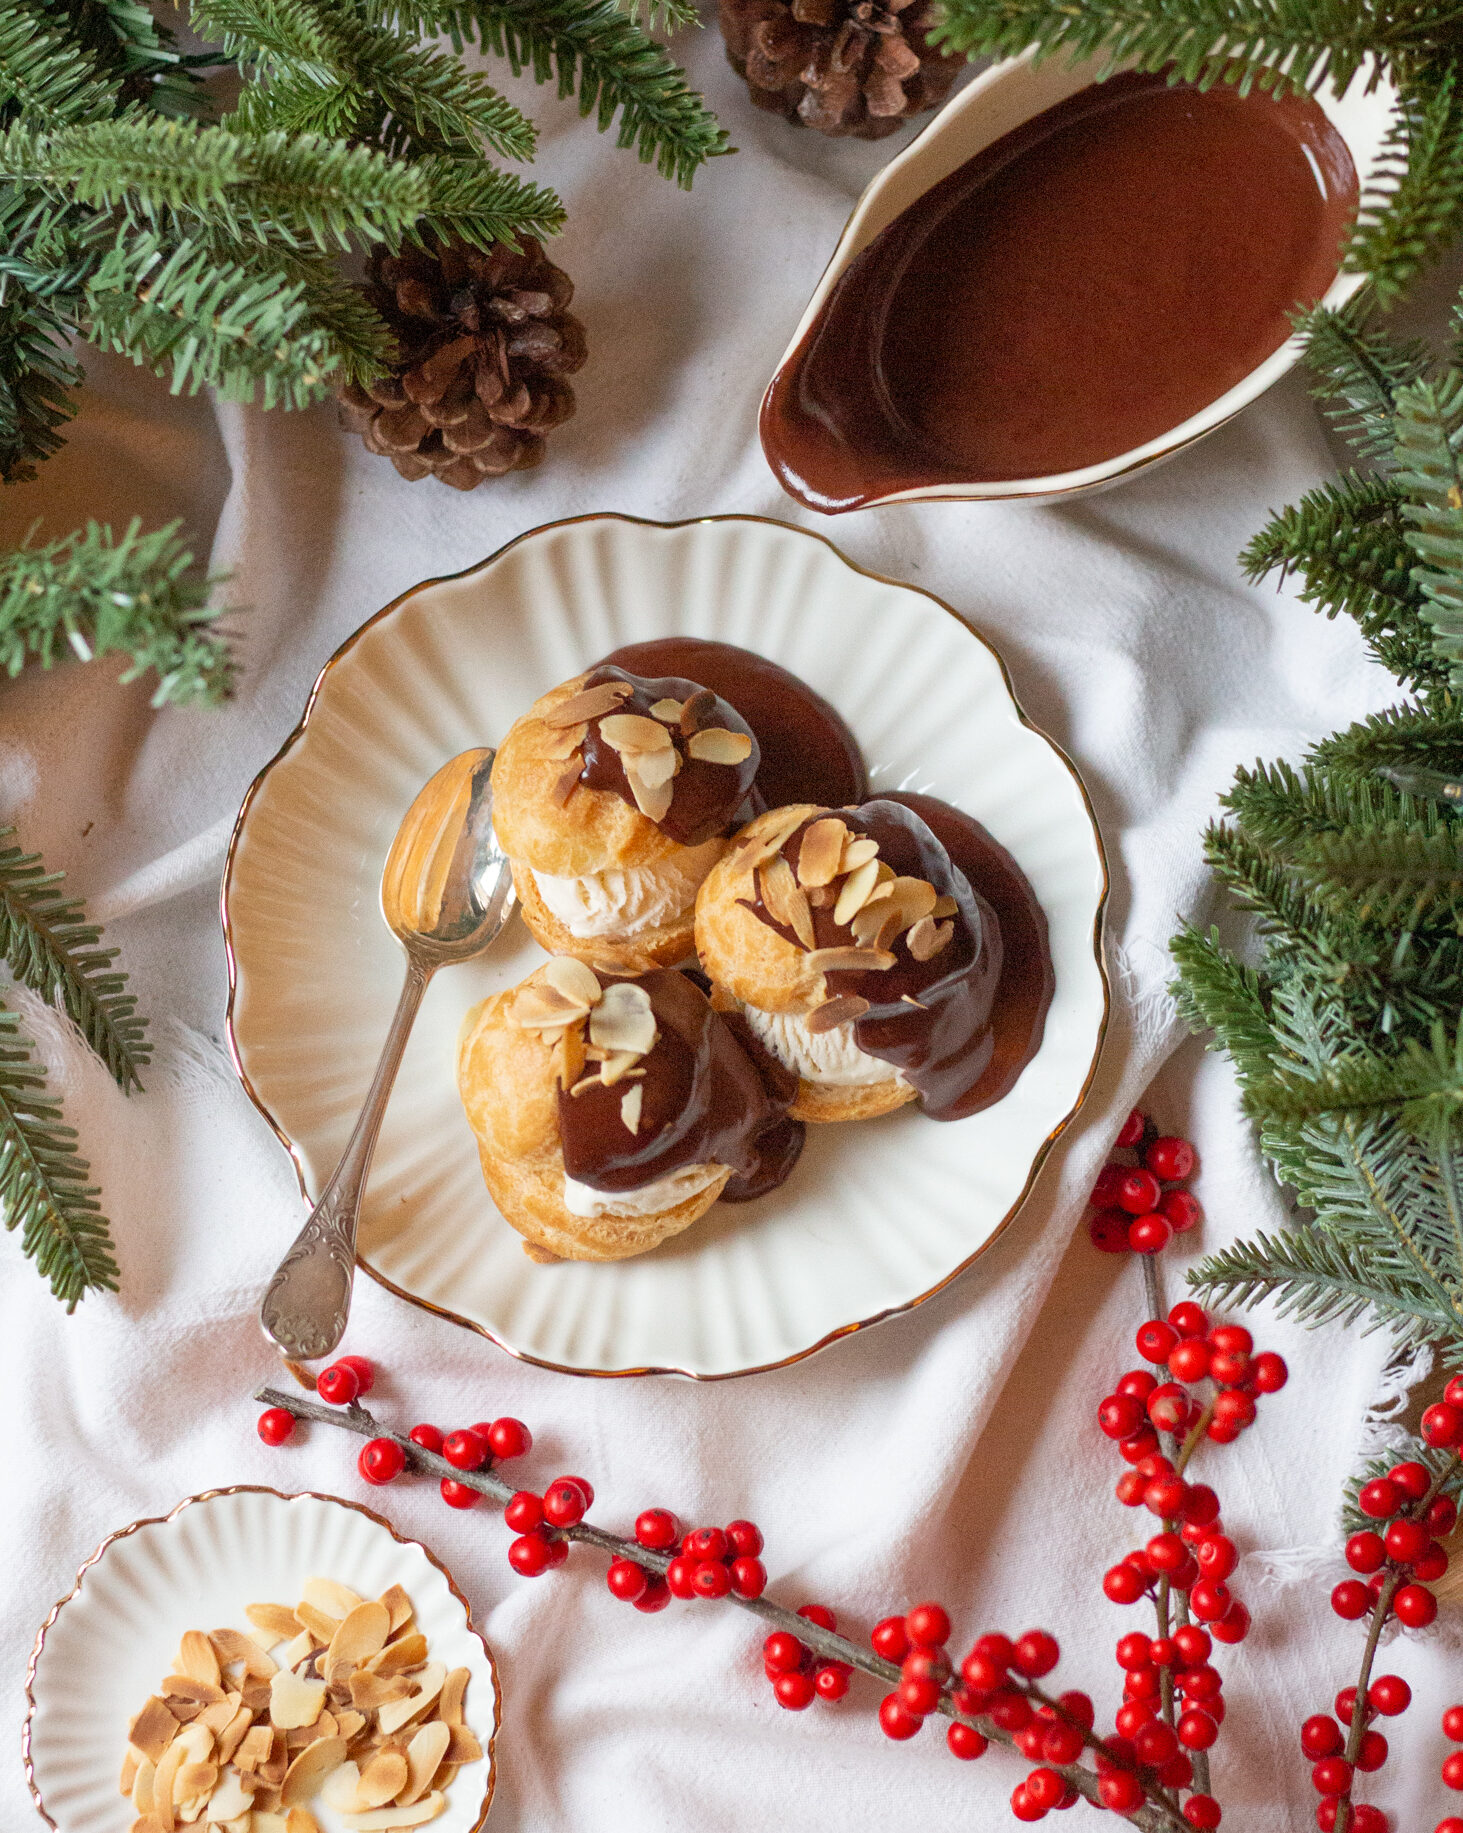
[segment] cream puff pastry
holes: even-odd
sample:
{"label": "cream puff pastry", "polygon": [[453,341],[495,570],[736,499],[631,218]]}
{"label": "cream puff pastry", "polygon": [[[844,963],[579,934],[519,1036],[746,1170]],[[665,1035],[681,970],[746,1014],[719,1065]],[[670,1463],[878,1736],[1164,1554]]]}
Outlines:
{"label": "cream puff pastry", "polygon": [[720,1010],[736,1009],[765,1048],[800,1078],[793,1115],[814,1122],[872,1118],[917,1099],[933,1117],[951,1117],[988,1064],[994,1047],[990,1023],[1003,960],[1000,925],[925,822],[906,805],[875,799],[854,808],[832,810],[804,804],[770,811],[751,822],[707,877],[696,900],[696,947]]}
{"label": "cream puff pastry", "polygon": [[759,748],[750,727],[728,703],[688,679],[644,679],[612,665],[602,665],[550,691],[513,725],[500,746],[492,773],[495,833],[513,868],[515,886],[528,928],[545,948],[613,967],[632,957],[669,965],[691,952],[695,895],[734,827],[751,812],[748,799],[759,763]]}
{"label": "cream puff pastry", "polygon": [[467,1015],[459,1043],[457,1080],[490,1195],[533,1259],[617,1260],[644,1252],[693,1224],[722,1194],[733,1200],[758,1195],[786,1176],[801,1149],[802,1128],[787,1116],[795,1084],[715,1012],[696,981],[673,969],[656,968],[637,976],[600,975],[576,957],[554,957],[518,987],[486,999]]}

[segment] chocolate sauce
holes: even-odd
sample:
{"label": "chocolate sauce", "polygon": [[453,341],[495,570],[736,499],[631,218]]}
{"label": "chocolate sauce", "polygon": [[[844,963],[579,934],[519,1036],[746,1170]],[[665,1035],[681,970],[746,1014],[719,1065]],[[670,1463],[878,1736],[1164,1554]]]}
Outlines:
{"label": "chocolate sauce", "polygon": [[918,198],[850,262],[799,348],[777,373],[762,405],[761,434],[768,461],[789,493],[825,513],[853,509],[892,492],[950,484],[1046,478],[1112,459],[1170,431],[1223,395],[1286,341],[1291,309],[1316,302],[1333,280],[1357,201],[1357,175],[1346,144],[1314,100],[1218,86],[1208,91],[1132,71],[1087,88],[1008,133]]}
{"label": "chocolate sauce", "polygon": [[[717,696],[702,712],[697,729],[720,727],[750,738],[750,755],[740,764],[717,764],[687,755],[687,738],[678,727],[661,723],[680,753],[680,767],[673,780],[671,806],[656,825],[682,846],[695,846],[728,832],[738,822],[759,768],[759,749],[753,729],[727,701]],[[594,668],[582,684],[585,690],[612,681],[626,681],[634,691],[616,707],[616,713],[652,718],[651,706],[666,699],[685,703],[702,694],[704,684],[680,677],[644,678],[610,662]],[[600,717],[589,720],[581,750],[583,763],[578,780],[592,789],[613,791],[633,807],[637,807],[620,752],[603,738]]]}
{"label": "chocolate sauce", "polygon": [[[787,1178],[801,1150],[804,1129],[787,1115],[796,1090],[796,1076],[748,1049],[689,977],[673,969],[656,969],[637,978],[650,999],[659,1034],[656,1043],[637,1066],[647,1072],[637,1083],[625,1079],[609,1087],[592,1085],[576,1095],[561,1089],[557,1100],[566,1176],[605,1192],[633,1191],[693,1164],[715,1163],[730,1166],[735,1174],[722,1195],[733,1202],[765,1194]],[[638,1130],[632,1134],[621,1117],[621,1099],[635,1085],[643,1090]]]}
{"label": "chocolate sauce", "polygon": [[755,780],[756,804],[747,812],[747,820],[764,809],[804,802],[833,807],[862,801],[868,792],[867,770],[857,741],[836,709],[791,672],[743,647],[688,637],[671,637],[630,645],[614,651],[602,664],[645,676],[659,671],[696,680],[736,708],[756,736],[761,756]]}

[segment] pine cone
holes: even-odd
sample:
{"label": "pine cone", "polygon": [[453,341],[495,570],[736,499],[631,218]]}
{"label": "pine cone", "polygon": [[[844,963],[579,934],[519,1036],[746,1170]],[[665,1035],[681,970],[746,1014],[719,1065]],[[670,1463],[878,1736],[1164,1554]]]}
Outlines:
{"label": "pine cone", "polygon": [[934,22],[931,0],[720,0],[720,21],[731,64],[747,81],[753,103],[829,135],[877,139],[895,131],[905,117],[938,106],[947,96],[964,59],[942,53],[928,42],[927,33]]}
{"label": "pine cone", "polygon": [[364,388],[351,384],[340,390],[340,423],[360,435],[369,450],[387,456],[408,481],[432,475],[460,490],[470,490],[485,479],[542,462],[545,432],[573,415],[575,402],[566,377],[581,367],[587,355],[583,325],[565,310],[572,296],[573,284],[532,239],[524,238],[518,253],[496,244],[487,253],[458,242],[432,240],[426,249],[410,245],[395,255],[378,245],[368,258],[365,292],[396,335],[399,356],[391,372]]}

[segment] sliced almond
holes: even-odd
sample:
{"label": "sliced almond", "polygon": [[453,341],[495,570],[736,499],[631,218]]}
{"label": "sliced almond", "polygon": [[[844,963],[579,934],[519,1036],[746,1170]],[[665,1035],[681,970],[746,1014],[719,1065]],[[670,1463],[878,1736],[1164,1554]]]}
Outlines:
{"label": "sliced almond", "polygon": [[887,950],[904,926],[904,918],[900,907],[887,897],[866,903],[853,917],[850,927],[855,944],[860,947]]}
{"label": "sliced almond", "polygon": [[657,720],[633,713],[614,713],[600,720],[599,735],[621,755],[645,752],[657,752],[672,748],[672,740],[667,728]]}
{"label": "sliced almond", "polygon": [[190,1801],[197,1796],[210,1797],[219,1779],[219,1766],[210,1760],[201,1762],[185,1764],[178,1772],[175,1784],[175,1794],[181,1801]]}
{"label": "sliced almond", "polygon": [[638,811],[654,824],[664,821],[673,800],[674,788],[672,780],[652,785],[643,779],[635,767],[635,757],[626,759],[625,770],[626,778]]}
{"label": "sliced almond", "polygon": [[329,1646],[341,1619],[320,1609],[307,1601],[303,1600],[296,1608],[296,1613],[305,1632],[311,1636],[315,1644],[322,1647]]}
{"label": "sliced almond", "polygon": [[414,1690],[411,1680],[399,1675],[384,1677],[360,1670],[349,1678],[351,1703],[357,1710],[368,1713],[410,1696]]}
{"label": "sliced almond", "polygon": [[824,973],[842,971],[885,971],[895,965],[895,956],[887,951],[853,947],[832,947],[813,951],[806,958],[807,964],[815,971]]}
{"label": "sliced almond", "polygon": [[319,1640],[307,1629],[302,1629],[299,1635],[285,1647],[280,1656],[281,1667],[295,1668],[309,1658],[320,1645]]}
{"label": "sliced almond", "polygon": [[237,1771],[230,1768],[220,1778],[207,1803],[203,1817],[208,1822],[214,1823],[231,1821],[250,1812],[252,1805],[252,1794],[245,1789]]}
{"label": "sliced almond", "polygon": [[129,1829],[129,1833],[164,1833],[162,1822],[149,1815],[139,1817],[132,1822]]}
{"label": "sliced almond", "polygon": [[565,998],[588,1009],[599,1001],[602,991],[601,985],[592,968],[574,957],[560,955],[550,960],[543,969],[543,979]]}
{"label": "sliced almond", "polygon": [[232,1760],[237,1768],[246,1773],[254,1773],[268,1761],[273,1746],[273,1734],[269,1725],[261,1724],[249,1728],[235,1748]]}
{"label": "sliced almond", "polygon": [[[247,1677],[240,1689],[244,1705],[256,1716],[267,1712],[269,1700],[269,1681]],[[310,1652],[306,1648],[305,1655]]]}
{"label": "sliced almond", "polygon": [[942,895],[938,896],[930,914],[937,919],[956,916],[959,908],[957,901],[953,896]]}
{"label": "sliced almond", "polygon": [[737,732],[727,728],[714,726],[704,728],[692,734],[687,740],[687,754],[696,760],[722,766],[737,766],[745,762],[751,755],[753,740],[750,734]]}
{"label": "sliced almond", "polygon": [[608,1052],[631,1052],[642,1057],[653,1048],[657,1035],[656,1023],[649,995],[639,983],[627,980],[613,982],[605,988],[601,999],[589,1016],[589,1037],[594,1044]]}
{"label": "sliced almond", "polygon": [[185,1675],[170,1675],[163,1681],[161,1690],[165,1698],[174,1698],[192,1701],[202,1706],[222,1702],[226,1696],[222,1687],[216,1683],[198,1679]]}
{"label": "sliced almond", "polygon": [[[408,1781],[397,1797],[399,1805],[409,1805],[420,1797],[430,1785],[448,1749],[453,1728],[439,1719],[424,1725],[414,1734],[407,1750]],[[446,1691],[445,1685],[443,1695],[445,1701]]]}
{"label": "sliced almond", "polygon": [[682,716],[684,703],[671,698],[663,698],[654,702],[649,709],[650,716],[670,726],[679,727]]}
{"label": "sliced almond", "polygon": [[895,877],[889,887],[889,896],[905,915],[906,926],[911,925],[932,912],[937,899],[934,887],[925,880],[908,876]]}
{"label": "sliced almond", "polygon": [[290,1759],[286,1732],[276,1730],[272,1732],[270,1753],[257,1772],[262,1786],[277,1791],[282,1784]]}
{"label": "sliced almond", "polygon": [[347,1758],[347,1742],[338,1736],[318,1740],[310,1744],[293,1759],[286,1773],[281,1790],[282,1804],[287,1808],[303,1804],[318,1791],[325,1778]]}
{"label": "sliced almond", "polygon": [[390,1628],[390,1612],[386,1606],[376,1601],[367,1601],[355,1606],[340,1624],[328,1647],[325,1662],[327,1673],[342,1664],[354,1667],[378,1653],[384,1648]]}
{"label": "sliced almond", "polygon": [[129,1743],[123,1762],[119,1778],[119,1794],[130,1799],[141,1763],[146,1760],[136,1748]]}
{"label": "sliced almond", "polygon": [[189,1759],[179,1736],[163,1754],[157,1765],[152,1781],[151,1814],[161,1822],[167,1833],[172,1833],[175,1826],[174,1792],[177,1775]]}
{"label": "sliced almond", "polygon": [[470,1670],[465,1667],[451,1669],[444,1682],[439,1699],[438,1716],[444,1724],[452,1726],[462,1723],[462,1704],[470,1678]]}
{"label": "sliced almond", "polygon": [[510,1024],[523,1029],[555,1030],[585,1017],[590,1009],[586,1002],[568,998],[550,983],[540,982],[522,986],[515,995],[507,1014]]}
{"label": "sliced almond", "polygon": [[318,1611],[338,1621],[342,1620],[363,1600],[351,1589],[338,1581],[324,1577],[312,1577],[306,1581],[302,1591],[302,1600]]}
{"label": "sliced almond", "polygon": [[252,1815],[249,1833],[288,1833],[288,1824],[285,1815],[266,1809],[261,1809],[257,1804]]}
{"label": "sliced almond", "polygon": [[214,1735],[216,1739],[232,1721],[236,1712],[241,1708],[241,1696],[236,1693],[230,1693],[222,1700],[206,1707],[199,1715],[199,1722],[205,1724]]}
{"label": "sliced almond", "polygon": [[583,1027],[572,1023],[561,1027],[553,1046],[554,1074],[559,1087],[567,1089],[571,1088],[583,1072],[585,1057]]}
{"label": "sliced almond", "polygon": [[242,1742],[252,1725],[252,1716],[248,1707],[241,1704],[232,1719],[218,1732],[217,1747],[220,1762],[233,1761]]}
{"label": "sliced almond", "polygon": [[291,1807],[286,1818],[287,1833],[322,1833],[319,1824],[314,1815],[302,1806]]}
{"label": "sliced almond", "polygon": [[700,689],[683,704],[680,719],[680,728],[683,734],[689,736],[705,728],[717,716],[718,698],[710,689]]}
{"label": "sliced almond", "polygon": [[326,1684],[323,1680],[306,1680],[288,1669],[280,1669],[271,1680],[270,1719],[275,1728],[285,1730],[312,1725],[319,1715],[324,1703]]}
{"label": "sliced almond", "polygon": [[759,818],[752,825],[760,831],[754,832],[744,831],[736,843],[736,862],[741,869],[750,872],[778,851],[805,818],[805,811],[796,805]]}
{"label": "sliced almond", "polygon": [[252,1833],[252,1811],[247,1811],[232,1820],[215,1823],[220,1833]]}
{"label": "sliced almond", "polygon": [[849,830],[840,819],[829,816],[815,821],[805,830],[800,844],[797,867],[797,878],[804,887],[822,887],[828,885],[842,868],[841,861]]}
{"label": "sliced almond", "polygon": [[829,1032],[864,1015],[870,1008],[870,1002],[860,996],[844,994],[830,999],[810,1013],[805,1022],[807,1031],[815,1035]]}
{"label": "sliced almond", "polygon": [[415,1678],[415,1690],[407,1697],[382,1706],[378,1712],[378,1724],[381,1731],[388,1736],[402,1728],[423,1711],[437,1698],[446,1676],[446,1668],[441,1662],[428,1662]]}
{"label": "sliced almond", "polygon": [[160,1698],[152,1695],[129,1725],[129,1742],[155,1764],[178,1733],[178,1723]]}
{"label": "sliced almond", "polygon": [[355,1710],[347,1708],[339,1713],[337,1720],[337,1732],[350,1743],[365,1726],[367,1722],[363,1714]]}
{"label": "sliced almond", "polygon": [[292,1610],[285,1606],[271,1603],[246,1605],[245,1614],[257,1628],[272,1635],[275,1642],[291,1640],[300,1633],[300,1625]]}
{"label": "sliced almond", "polygon": [[239,1662],[248,1674],[267,1679],[276,1671],[277,1664],[252,1638],[237,1630],[225,1628],[210,1632],[210,1640],[220,1663],[227,1667]]}
{"label": "sliced almond", "polygon": [[765,862],[759,871],[759,888],[763,904],[775,922],[793,931],[800,945],[807,950],[816,945],[811,913],[806,897],[786,859],[779,852]]}
{"label": "sliced almond", "polygon": [[670,783],[679,772],[681,761],[679,752],[671,747],[662,751],[637,755],[634,762],[634,773],[641,783],[648,791],[655,791]]}
{"label": "sliced almond", "polygon": [[953,936],[953,923],[948,921],[937,923],[927,914],[918,920],[909,930],[906,937],[906,945],[914,959],[923,962],[931,959],[943,950]]}
{"label": "sliced almond", "polygon": [[139,1816],[146,1817],[151,1814],[154,1802],[154,1785],[156,1766],[152,1759],[144,1756],[140,1760],[131,1790],[132,1806]]}
{"label": "sliced almond", "polygon": [[380,1595],[379,1601],[387,1606],[391,1617],[391,1635],[395,1638],[412,1620],[414,1612],[410,1596],[400,1584],[394,1584]]}
{"label": "sliced almond", "polygon": [[347,1760],[331,1773],[321,1789],[321,1798],[324,1803],[338,1812],[351,1811],[355,1801],[360,1772],[356,1760]]}
{"label": "sliced almond", "polygon": [[424,1824],[437,1816],[445,1804],[445,1796],[440,1792],[434,1792],[409,1807],[391,1806],[359,1814],[346,1814],[345,1825],[359,1833],[383,1833],[386,1829],[407,1828]]}
{"label": "sliced almond", "polygon": [[378,1654],[364,1664],[369,1671],[381,1677],[397,1674],[426,1660],[428,1651],[425,1637],[420,1632],[413,1632],[390,1643]]}
{"label": "sliced almond", "polygon": [[480,1760],[483,1754],[481,1745],[474,1732],[466,1726],[456,1726],[451,1729],[451,1740],[446,1759],[455,1766]]}
{"label": "sliced almond", "polygon": [[838,868],[839,874],[847,874],[857,869],[878,856],[878,843],[873,838],[848,832]]}
{"label": "sliced almond", "polygon": [[578,752],[588,734],[587,724],[576,723],[555,731],[538,745],[539,753],[546,761],[557,761],[569,758]]}
{"label": "sliced almond", "polygon": [[378,1752],[361,1772],[356,1791],[356,1799],[359,1806],[369,1809],[379,1807],[394,1799],[409,1781],[408,1759],[405,1753],[395,1748],[387,1748]]}
{"label": "sliced almond", "polygon": [[635,688],[628,682],[613,680],[578,692],[560,703],[543,717],[543,723],[552,728],[576,725],[611,713],[624,700],[632,696]]}
{"label": "sliced almond", "polygon": [[179,1671],[190,1678],[217,1686],[221,1678],[218,1658],[207,1635],[197,1630],[189,1630],[182,1636],[178,1660]]}
{"label": "sliced almond", "polygon": [[579,781],[582,771],[582,763],[577,756],[557,778],[549,790],[550,799],[556,807],[565,807]]}
{"label": "sliced almond", "polygon": [[633,1135],[638,1135],[644,1095],[643,1084],[637,1082],[621,1097],[620,1112],[621,1121],[626,1130]]}
{"label": "sliced almond", "polygon": [[876,884],[878,873],[878,861],[870,859],[844,877],[834,909],[834,923],[846,927],[868,899]]}
{"label": "sliced almond", "polygon": [[830,908],[836,903],[837,891],[835,886],[830,885],[810,888],[806,893],[809,904],[812,908]]}

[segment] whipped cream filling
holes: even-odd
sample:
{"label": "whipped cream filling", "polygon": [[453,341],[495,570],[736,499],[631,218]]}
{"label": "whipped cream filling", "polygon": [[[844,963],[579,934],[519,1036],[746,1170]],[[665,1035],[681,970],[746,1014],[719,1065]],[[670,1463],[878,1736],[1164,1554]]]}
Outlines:
{"label": "whipped cream filling", "polygon": [[701,1193],[722,1175],[724,1167],[716,1164],[697,1164],[682,1167],[662,1178],[633,1190],[614,1192],[603,1191],[564,1176],[564,1204],[571,1214],[586,1217],[615,1216],[641,1216],[667,1211]]}
{"label": "whipped cream filling", "polygon": [[752,1005],[743,1005],[744,1016],[755,1036],[772,1054],[806,1081],[831,1086],[865,1086],[897,1077],[899,1072],[890,1064],[863,1051],[854,1040],[852,1020],[828,1031],[812,1033],[801,1015],[770,1012]]}
{"label": "whipped cream filling", "polygon": [[578,877],[560,877],[532,871],[534,882],[547,909],[576,938],[589,939],[611,935],[633,935],[669,924],[689,911],[705,878],[725,848],[725,839],[715,838],[698,846],[680,849],[675,855],[652,866],[608,870]]}

